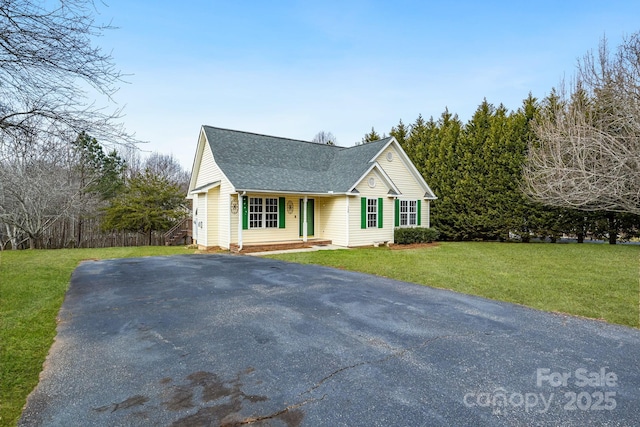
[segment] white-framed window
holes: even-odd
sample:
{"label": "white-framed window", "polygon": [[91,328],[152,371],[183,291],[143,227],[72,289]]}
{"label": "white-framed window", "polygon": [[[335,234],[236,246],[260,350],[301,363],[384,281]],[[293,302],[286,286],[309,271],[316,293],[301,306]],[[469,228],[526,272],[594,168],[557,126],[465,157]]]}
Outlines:
{"label": "white-framed window", "polygon": [[278,228],[279,223],[278,218],[278,214],[279,202],[278,198],[264,198],[249,197],[249,228]]}
{"label": "white-framed window", "polygon": [[251,197],[249,200],[249,228],[262,228],[263,218],[263,198],[257,198]]}
{"label": "white-framed window", "polygon": [[378,225],[377,217],[378,213],[378,199],[367,199],[367,228],[376,228]]}
{"label": "white-framed window", "polygon": [[265,198],[265,228],[278,228],[278,208],[279,204],[278,202],[278,198]]}
{"label": "white-framed window", "polygon": [[413,226],[417,225],[417,200],[400,200],[400,226]]}

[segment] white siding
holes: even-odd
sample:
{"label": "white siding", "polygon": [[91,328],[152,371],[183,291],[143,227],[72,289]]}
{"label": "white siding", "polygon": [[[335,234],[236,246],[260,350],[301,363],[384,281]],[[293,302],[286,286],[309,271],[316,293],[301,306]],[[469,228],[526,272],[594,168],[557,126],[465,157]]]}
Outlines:
{"label": "white siding", "polygon": [[206,194],[201,194],[197,199],[198,218],[197,229],[197,244],[204,247],[211,246],[208,241],[207,236],[207,217],[206,213],[207,211],[207,199]]}
{"label": "white siding", "polygon": [[220,180],[221,180],[223,175],[220,169],[215,162],[209,145],[205,143],[203,151],[197,178],[195,184],[195,188]]}
{"label": "white siding", "polygon": [[207,224],[206,229],[208,246],[219,246],[219,210],[220,188],[216,187],[208,191],[206,196],[207,202],[207,211],[206,209]]}
{"label": "white siding", "polygon": [[192,198],[192,237],[196,244],[197,243],[198,243],[198,207],[199,207],[198,202],[199,199],[197,194],[195,194]]}
{"label": "white siding", "polygon": [[348,246],[346,221],[347,209],[347,196],[339,196],[341,197],[321,198],[316,199],[317,209],[319,212],[319,218],[317,222],[319,225],[319,237],[332,240],[332,244],[343,246]]}
{"label": "white siding", "polygon": [[198,232],[198,245],[209,247],[218,246],[229,249],[230,194],[235,191],[216,163],[209,144],[202,140],[202,153],[196,178],[194,188],[220,181],[220,186],[210,190],[205,194],[194,195],[194,206],[199,205],[198,221],[203,223]]}
{"label": "white siding", "polygon": [[[421,226],[426,227],[430,227],[430,204],[428,200],[423,199],[426,190],[416,178],[404,160],[404,155],[399,152],[393,143],[380,154],[376,160],[398,189],[401,194],[398,198],[408,200],[421,200]],[[394,219],[394,210],[395,206],[393,206],[391,212],[391,218]],[[388,153],[392,154],[392,160],[388,161]],[[396,225],[394,221],[391,225]]]}
{"label": "white siding", "polygon": [[422,225],[426,227],[430,227],[430,200],[424,200],[422,209],[421,216]]}
{"label": "white siding", "polygon": [[234,189],[226,178],[227,177],[222,176],[218,201],[218,238],[216,245],[227,250],[230,246],[230,232],[229,234],[230,221],[234,215],[231,214],[231,201],[232,197],[237,197],[230,194]]}
{"label": "white siding", "polygon": [[[330,239],[335,245],[354,246],[372,245],[376,242],[393,241],[394,217],[394,199],[387,194],[390,188],[386,185],[382,174],[373,169],[358,185],[357,189],[360,193],[356,196],[315,197],[315,210],[314,237]],[[203,139],[201,156],[193,188],[220,181],[220,185],[204,194],[194,195],[194,208],[198,206],[198,224],[193,225],[197,228],[198,244],[202,246],[229,248],[230,244],[238,242],[238,223],[242,217],[242,205],[234,189],[215,162],[215,158],[208,143]],[[429,226],[429,202],[423,199],[425,189],[412,173],[394,142],[375,159],[401,193],[400,199],[422,200],[421,219],[422,226]],[[247,229],[242,231],[243,243],[273,242],[277,241],[298,240],[300,215],[299,208],[300,195],[285,195],[285,211],[279,214],[285,216],[286,228]],[[383,199],[383,228],[371,228],[361,229],[361,197]],[[273,194],[249,194],[248,197],[279,197],[283,195]],[[231,213],[231,200],[238,202],[238,210],[236,214]],[[291,201],[293,205],[293,213],[286,212],[286,205]],[[376,182],[375,188],[369,186],[369,178],[374,178]],[[392,162],[387,159],[388,153],[392,153]]]}
{"label": "white siding", "polygon": [[[380,166],[390,178],[405,198],[422,199],[426,191],[416,179],[408,167],[403,160],[403,156],[397,151],[395,145],[392,144],[380,154],[376,160]],[[392,153],[392,159],[390,162],[387,158],[388,153]]]}
{"label": "white siding", "polygon": [[[390,187],[386,186],[379,173],[373,170],[364,178],[356,188],[359,192],[359,197],[354,197],[349,200],[349,239],[348,246],[363,246],[372,245],[377,242],[393,242],[394,216],[394,199],[387,196]],[[363,197],[377,199],[382,197],[383,203],[383,228],[361,228],[361,200]],[[369,187],[369,178],[375,179],[375,187]]]}
{"label": "white siding", "polygon": [[[279,212],[279,215],[285,215],[285,228],[251,228],[242,230],[243,243],[273,242],[298,240],[300,238],[299,233],[299,220],[300,216],[299,207],[299,201],[302,197],[294,195],[286,195],[255,193],[248,193],[246,197],[274,198],[285,197],[285,207],[284,212]],[[239,202],[239,212],[231,217],[231,242],[238,243],[238,222],[242,217],[242,204]],[[315,198],[315,218],[314,227],[315,237],[318,237],[319,229],[318,225],[319,219],[318,205],[319,199]],[[293,211],[289,214],[286,207],[290,201],[293,205]],[[237,195],[231,196],[237,200]]]}

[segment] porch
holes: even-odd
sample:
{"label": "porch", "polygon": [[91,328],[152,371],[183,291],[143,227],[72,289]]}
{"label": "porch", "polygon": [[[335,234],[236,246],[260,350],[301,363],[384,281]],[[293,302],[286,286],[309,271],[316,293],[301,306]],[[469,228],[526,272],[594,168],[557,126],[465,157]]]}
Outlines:
{"label": "porch", "polygon": [[230,246],[230,251],[236,253],[241,253],[243,254],[257,252],[263,252],[281,250],[297,249],[310,248],[314,246],[324,246],[331,245],[332,241],[327,239],[313,238],[309,238],[306,242],[299,240],[276,241],[253,243],[244,243],[241,251],[239,251],[238,245],[233,242]]}

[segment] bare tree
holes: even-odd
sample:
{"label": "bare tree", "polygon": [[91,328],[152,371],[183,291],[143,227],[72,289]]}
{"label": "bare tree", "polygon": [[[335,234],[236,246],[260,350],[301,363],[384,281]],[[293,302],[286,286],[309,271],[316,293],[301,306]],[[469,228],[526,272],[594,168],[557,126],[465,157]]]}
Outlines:
{"label": "bare tree", "polygon": [[118,147],[118,155],[124,160],[126,167],[125,174],[125,178],[128,179],[141,173],[144,171],[143,162],[141,156],[141,150],[134,146],[128,145],[129,146]]}
{"label": "bare tree", "polygon": [[37,130],[58,138],[69,132],[76,135],[83,131],[89,132],[100,140],[118,142],[134,140],[114,120],[121,116],[121,110],[117,109],[110,113],[88,100],[87,88],[110,100],[122,78],[122,74],[115,69],[112,57],[93,44],[94,40],[111,26],[98,24],[94,19],[96,9],[92,0],[62,0],[46,2],[38,0],[0,0],[0,132],[14,135],[34,132],[33,125],[38,124]]}
{"label": "bare tree", "polygon": [[536,199],[548,205],[581,209],[587,211],[613,211],[640,214],[640,32],[624,40],[615,53],[609,52],[606,40],[602,40],[597,55],[589,53],[580,61],[575,83],[568,94],[563,91],[549,103],[536,124],[535,130],[538,139],[530,142],[527,162],[524,172],[525,191]]}
{"label": "bare tree", "polygon": [[77,182],[76,171],[77,161],[71,143],[81,132],[88,132],[103,142],[125,144],[136,142],[118,122],[122,110],[115,107],[112,113],[97,105],[93,98],[110,102],[123,76],[115,67],[111,55],[94,45],[95,40],[112,27],[95,22],[97,11],[93,0],[0,0],[0,220],[14,248],[24,236],[29,239],[31,247],[35,246],[42,233],[55,222],[90,202],[86,198],[79,204],[79,196],[86,193],[81,182],[89,184],[92,179]]}
{"label": "bare tree", "polygon": [[28,240],[30,248],[35,248],[44,232],[57,221],[70,213],[75,209],[82,193],[77,181],[73,179],[72,170],[69,166],[72,155],[67,146],[48,141],[41,143],[29,141],[24,145],[22,139],[12,144],[5,141],[3,152],[7,152],[9,146],[14,150],[10,158],[0,162],[0,221],[4,224],[14,249],[24,240]]}
{"label": "bare tree", "polygon": [[124,161],[126,165],[125,175],[127,180],[144,173],[148,168],[153,175],[168,179],[169,181],[178,185],[186,191],[188,187],[190,177],[190,173],[183,168],[176,156],[153,152],[144,157],[142,151],[134,146],[126,146],[118,148],[118,154]]}
{"label": "bare tree", "polygon": [[321,144],[332,145],[336,145],[337,140],[335,136],[330,132],[320,131],[314,137],[312,141],[312,142]]}
{"label": "bare tree", "polygon": [[190,178],[190,174],[182,167],[177,158],[172,155],[168,155],[155,152],[145,159],[143,169],[148,170],[155,176],[165,179],[172,184],[177,184],[182,191],[187,192]]}
{"label": "bare tree", "polygon": [[94,217],[105,204],[106,199],[112,197],[118,190],[118,183],[121,183],[122,161],[114,152],[105,153],[96,140],[85,134],[76,137],[74,142],[63,141],[44,133],[42,140],[26,132],[22,132],[18,137],[11,137],[11,134],[2,134],[2,144],[0,144],[0,222],[12,247],[16,248],[28,239],[30,248],[38,247],[43,234],[62,220],[68,220],[76,230],[79,244],[81,240],[82,220],[88,217]]}

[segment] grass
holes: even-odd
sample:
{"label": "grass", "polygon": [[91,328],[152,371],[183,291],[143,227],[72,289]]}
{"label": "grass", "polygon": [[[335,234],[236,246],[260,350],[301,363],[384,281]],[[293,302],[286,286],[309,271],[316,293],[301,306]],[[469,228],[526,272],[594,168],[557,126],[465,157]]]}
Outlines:
{"label": "grass", "polygon": [[43,363],[55,336],[56,318],[68,287],[71,274],[80,261],[87,259],[99,259],[194,253],[194,251],[178,247],[129,247],[123,248],[17,251],[0,251],[0,426],[15,426],[27,396],[37,384]]}
{"label": "grass", "polygon": [[[394,251],[384,248],[312,252],[276,255],[269,257],[291,261],[324,265],[379,275],[401,280],[517,303],[540,309],[583,316],[639,328],[639,300],[640,246],[576,244],[441,243],[434,247]],[[81,260],[193,253],[195,251],[174,247],[137,247],[131,248],[87,249],[37,251],[0,251],[0,427],[15,425],[28,395],[38,383],[39,375],[55,334],[56,318],[73,270]]]}
{"label": "grass", "polygon": [[524,305],[546,311],[566,313],[633,327],[640,327],[639,304],[640,286],[640,246],[630,245],[576,244],[518,244],[475,242],[443,242],[436,246],[416,249],[392,250],[385,248],[309,252],[274,255],[268,257],[292,262],[315,264],[368,273],[391,278]]}

